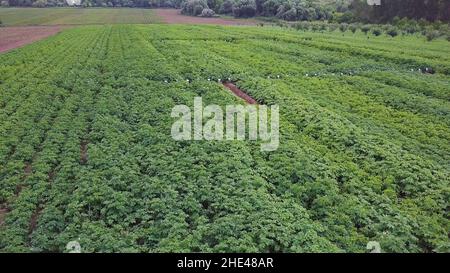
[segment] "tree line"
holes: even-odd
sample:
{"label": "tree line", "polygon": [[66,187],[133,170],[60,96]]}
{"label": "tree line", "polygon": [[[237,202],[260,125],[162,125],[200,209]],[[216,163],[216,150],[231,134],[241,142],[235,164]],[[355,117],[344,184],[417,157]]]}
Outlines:
{"label": "tree line", "polygon": [[251,17],[255,16],[272,17],[289,21],[293,21],[306,20],[310,21],[315,20],[326,20],[332,18],[332,10],[329,6],[325,6],[315,3],[318,1],[302,1],[298,0],[294,1],[282,0],[202,0],[187,0],[182,3],[182,13],[196,16],[203,15],[202,9],[210,9],[216,13],[232,15],[235,17]]}
{"label": "tree line", "polygon": [[[204,9],[209,11],[203,15],[211,16],[216,13],[232,15],[236,17],[248,17],[259,16],[272,17],[289,21],[335,20],[343,22],[363,22],[380,23],[389,22],[396,18],[423,19],[429,21],[450,21],[450,0],[381,0],[381,5],[368,5],[366,0],[337,0],[327,4],[317,0],[81,0],[81,6],[86,7],[136,7],[151,8],[164,7],[181,8],[184,14],[201,16]],[[66,0],[0,0],[1,6],[25,6],[44,7],[67,6]]]}
{"label": "tree line", "polygon": [[406,18],[419,20],[422,19],[433,22],[438,20],[447,22],[450,21],[450,0],[381,0],[381,5],[376,5],[372,6],[368,5],[366,0],[353,0],[350,6],[350,9],[357,19],[369,22],[387,22],[391,21],[395,18]]}

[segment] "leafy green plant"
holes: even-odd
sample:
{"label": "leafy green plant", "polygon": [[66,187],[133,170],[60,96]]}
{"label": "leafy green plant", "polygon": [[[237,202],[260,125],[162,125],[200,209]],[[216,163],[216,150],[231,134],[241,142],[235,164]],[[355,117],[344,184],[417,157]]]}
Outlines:
{"label": "leafy green plant", "polygon": [[213,10],[209,9],[203,9],[201,13],[201,17],[212,17],[216,14],[215,13]]}
{"label": "leafy green plant", "polygon": [[373,30],[372,28],[372,34],[376,36],[380,36],[382,34],[382,30],[378,28],[374,28]]}
{"label": "leafy green plant", "polygon": [[371,29],[372,28],[368,25],[364,25],[361,27],[361,31],[365,34],[367,35],[367,34]]}
{"label": "leafy green plant", "polygon": [[[168,25],[97,25],[67,29],[48,39],[0,56],[0,128],[2,132],[0,139],[0,209],[8,208],[0,229],[0,252],[65,252],[67,242],[78,240],[84,252],[364,252],[368,241],[378,241],[385,252],[415,252],[446,251],[448,243],[448,200],[450,135],[448,78],[450,74],[448,53],[443,43],[426,43],[422,37],[399,39],[380,38],[374,43],[357,35],[345,38],[339,33],[296,32],[289,28],[223,27]],[[260,103],[280,105],[280,129],[283,137],[278,150],[269,153],[260,151],[257,141],[176,141],[171,138],[171,108],[181,104],[192,107],[194,98],[201,95],[205,105],[245,104],[225,89],[221,83],[226,78]],[[434,71],[436,75],[426,75],[420,72]]]}
{"label": "leafy green plant", "polygon": [[342,32],[346,32],[348,30],[349,26],[347,23],[341,23],[339,26],[339,30]]}
{"label": "leafy green plant", "polygon": [[394,37],[398,35],[398,30],[394,27],[390,27],[386,32],[386,34],[392,37]]}
{"label": "leafy green plant", "polygon": [[333,32],[337,30],[338,29],[338,25],[336,24],[329,24],[328,28],[329,30],[329,31]]}
{"label": "leafy green plant", "polygon": [[441,35],[439,31],[435,30],[428,30],[425,35],[425,36],[427,40],[427,41],[431,41],[437,38]]}

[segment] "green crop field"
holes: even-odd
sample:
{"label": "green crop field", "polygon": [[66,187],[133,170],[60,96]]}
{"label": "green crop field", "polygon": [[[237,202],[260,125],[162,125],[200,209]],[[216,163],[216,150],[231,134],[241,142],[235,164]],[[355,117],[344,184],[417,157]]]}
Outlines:
{"label": "green crop field", "polygon": [[64,25],[109,24],[118,24],[122,23],[133,24],[142,24],[158,22],[158,18],[155,15],[153,10],[149,9],[125,8],[38,8],[0,8],[0,19],[4,25],[9,26],[40,25]]}
{"label": "green crop field", "polygon": [[[65,251],[68,241],[78,240],[84,252],[364,252],[369,241],[378,241],[385,252],[412,252],[449,251],[450,113],[450,42],[440,39],[427,43],[423,37],[368,37],[359,33],[316,33],[269,27],[175,26],[165,25],[114,25],[71,28],[47,39],[0,55],[0,150],[0,252]],[[263,152],[255,141],[176,141],[171,138],[172,108],[177,104],[193,105],[194,97],[201,96],[205,105],[245,104],[218,82],[228,78],[260,103],[280,106],[280,147],[275,151]],[[421,73],[428,68],[436,73]]]}

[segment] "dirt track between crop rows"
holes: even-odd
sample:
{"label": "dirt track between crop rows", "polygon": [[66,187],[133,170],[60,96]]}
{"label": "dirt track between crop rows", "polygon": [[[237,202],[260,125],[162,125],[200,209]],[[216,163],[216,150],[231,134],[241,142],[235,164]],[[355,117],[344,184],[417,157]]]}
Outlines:
{"label": "dirt track between crop rows", "polygon": [[8,27],[0,28],[0,53],[8,51],[12,49],[20,47],[31,43],[48,37],[57,33],[63,29],[59,26],[31,26],[29,27]]}
{"label": "dirt track between crop rows", "polygon": [[255,25],[256,21],[249,19],[234,19],[212,18],[207,18],[191,16],[183,15],[180,12],[180,10],[174,9],[156,9],[155,11],[157,16],[161,18],[162,22],[170,24],[206,24],[229,25]]}
{"label": "dirt track between crop rows", "polygon": [[236,95],[238,97],[244,100],[249,104],[258,104],[258,102],[253,98],[240,89],[234,84],[230,82],[224,82],[223,85]]}

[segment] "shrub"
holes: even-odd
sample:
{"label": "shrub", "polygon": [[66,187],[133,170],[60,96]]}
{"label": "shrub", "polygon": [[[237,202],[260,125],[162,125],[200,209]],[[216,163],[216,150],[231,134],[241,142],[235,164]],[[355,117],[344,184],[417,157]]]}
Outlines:
{"label": "shrub", "polygon": [[204,9],[203,9],[201,13],[201,17],[212,17],[216,14],[215,13],[212,9],[206,8]]}
{"label": "shrub", "polygon": [[390,28],[394,27],[393,26],[389,24],[384,24],[386,25],[382,25],[381,28],[384,32],[387,32]]}
{"label": "shrub", "polygon": [[364,25],[361,27],[361,31],[365,33],[366,35],[371,29],[370,25]]}
{"label": "shrub", "polygon": [[317,24],[312,24],[311,26],[311,30],[315,32],[320,30],[320,26]]}
{"label": "shrub", "polygon": [[349,28],[352,33],[355,33],[357,29],[357,25],[355,24],[351,24],[350,26],[349,24]]}
{"label": "shrub", "polygon": [[330,24],[328,27],[329,31],[333,32],[337,30],[336,29],[338,28],[338,25],[336,24]]}
{"label": "shrub", "polygon": [[298,29],[306,31],[308,31],[310,27],[310,24],[307,22],[304,21],[302,22],[297,23]]}
{"label": "shrub", "polygon": [[392,20],[392,22],[394,25],[398,25],[401,21],[402,20],[399,16],[395,16]]}
{"label": "shrub", "polygon": [[429,24],[428,23],[425,19],[422,18],[418,20],[418,22],[419,26],[424,27],[425,27]]}
{"label": "shrub", "polygon": [[440,31],[442,33],[446,33],[448,30],[449,32],[450,26],[449,24],[441,24],[438,29],[438,31]]}
{"label": "shrub", "polygon": [[427,31],[425,35],[427,40],[427,41],[431,41],[439,37],[440,36],[440,32],[436,30],[431,30]]}
{"label": "shrub", "polygon": [[392,27],[388,29],[386,33],[390,36],[393,37],[397,36],[398,34],[398,30],[394,27]]}
{"label": "shrub", "polygon": [[431,24],[431,27],[432,25],[433,29],[438,30],[440,30],[442,26],[445,26],[442,21],[438,20],[436,20],[436,21]]}
{"label": "shrub", "polygon": [[288,26],[289,25],[281,21],[277,21],[275,25],[281,28],[286,27],[287,29]]}
{"label": "shrub", "polygon": [[376,28],[372,30],[373,35],[378,36],[380,36],[382,34],[382,30],[378,28]]}
{"label": "shrub", "polygon": [[342,23],[339,25],[339,29],[342,33],[343,32],[347,31],[348,27],[348,24],[346,23]]}
{"label": "shrub", "polygon": [[416,24],[411,24],[404,27],[405,31],[409,34],[413,34],[420,31],[420,27]]}

